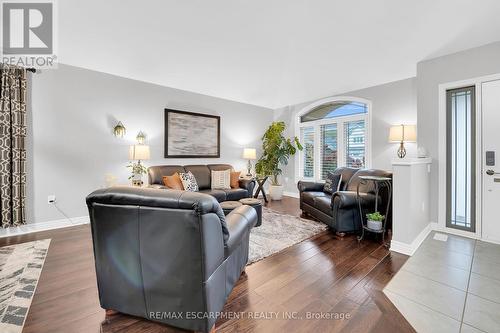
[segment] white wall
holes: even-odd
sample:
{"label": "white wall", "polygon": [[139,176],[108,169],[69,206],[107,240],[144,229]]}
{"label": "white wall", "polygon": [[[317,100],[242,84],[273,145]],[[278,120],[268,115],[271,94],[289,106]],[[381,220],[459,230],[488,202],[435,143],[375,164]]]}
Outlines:
{"label": "white wall", "polygon": [[439,95],[438,90],[439,84],[474,78],[486,75],[500,73],[500,42],[495,43],[449,55],[421,62],[417,66],[417,82],[418,96],[417,100],[418,112],[418,139],[419,145],[426,147],[433,159],[431,177],[431,222],[438,222],[438,191],[439,177],[438,173],[439,167],[438,144],[438,139],[440,135],[445,135],[445,133],[439,133],[438,128]]}
{"label": "white wall", "polygon": [[[229,163],[239,170],[245,170],[246,161],[241,158],[243,147],[261,148],[260,138],[273,119],[273,110],[128,79],[60,64],[58,70],[46,70],[32,77],[31,105],[28,116],[29,121],[28,164],[28,223],[50,221],[64,218],[63,214],[47,204],[47,195],[56,194],[58,206],[70,218],[88,215],[85,203],[86,195],[105,184],[105,175],[109,173],[118,176],[119,183],[126,184],[129,172],[125,167],[128,162],[128,146],[133,143],[140,129],[148,135],[147,142],[151,148],[151,159],[145,165],[168,164],[184,164]],[[221,159],[163,159],[164,117],[164,108],[170,108],[217,115],[221,115]],[[127,129],[127,138],[117,139],[112,134],[112,129],[119,119]]]}
{"label": "white wall", "polygon": [[[417,95],[416,77],[398,81],[377,86],[355,91],[340,94],[337,96],[349,96],[367,99],[372,102],[372,168],[391,170],[391,160],[396,157],[396,152],[398,148],[398,144],[388,143],[389,129],[391,125],[404,123],[407,124],[417,124]],[[297,113],[303,108],[314,101],[311,101],[280,109],[274,111],[275,120],[281,120],[285,121],[288,127],[288,135],[295,135],[295,121]],[[291,159],[283,176],[283,180],[285,184],[285,191],[297,193],[295,178],[295,160]],[[416,156],[416,144],[406,144],[408,156]]]}

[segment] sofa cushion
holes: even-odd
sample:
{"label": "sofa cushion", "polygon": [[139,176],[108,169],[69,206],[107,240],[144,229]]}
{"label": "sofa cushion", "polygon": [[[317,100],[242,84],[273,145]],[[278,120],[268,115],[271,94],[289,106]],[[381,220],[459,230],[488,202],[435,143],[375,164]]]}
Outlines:
{"label": "sofa cushion", "polygon": [[214,189],[215,190],[209,189],[205,189],[198,192],[203,193],[213,196],[218,202],[221,202],[226,201],[226,194],[224,190],[220,190]]}
{"label": "sofa cushion", "polygon": [[312,206],[315,206],[315,201],[316,197],[327,197],[331,200],[331,196],[326,193],[322,192],[318,192],[312,191],[310,192],[301,192],[301,198],[303,202],[308,204]]}
{"label": "sofa cushion", "polygon": [[234,201],[238,201],[240,199],[249,197],[248,196],[248,191],[245,189],[239,188],[235,188],[237,189],[227,189],[223,190],[226,194],[226,200]]}
{"label": "sofa cushion", "polygon": [[365,193],[375,193],[375,189],[374,182],[370,181],[366,182],[365,184],[361,183],[360,176],[370,176],[387,177],[392,178],[392,173],[388,171],[376,169],[360,169],[352,176],[345,190],[348,191],[356,191],[359,183],[360,185],[359,191]]}
{"label": "sofa cushion", "polygon": [[229,170],[227,169],[232,170],[233,168],[231,165],[227,164],[208,164],[207,166],[209,170],[214,171],[218,171]]}
{"label": "sofa cushion", "polygon": [[230,184],[231,188],[236,189],[240,187],[239,183],[239,179],[241,172],[239,171],[231,171],[230,176]]}
{"label": "sofa cushion", "polygon": [[332,172],[328,172],[328,173],[323,190],[325,193],[332,194],[335,192],[339,191],[342,179],[342,175],[340,174],[333,174]]}
{"label": "sofa cushion", "polygon": [[204,189],[210,189],[211,187],[211,173],[209,168],[205,165],[187,165],[183,167],[186,171],[186,172],[190,171],[194,176],[196,179],[199,189],[203,190]]}
{"label": "sofa cushion", "polygon": [[333,212],[332,213],[331,202],[331,198],[326,196],[322,197],[316,197],[315,199],[315,203],[314,207],[319,210],[328,215],[332,216]]}
{"label": "sofa cushion", "polygon": [[187,173],[181,173],[179,174],[184,190],[188,191],[195,192],[199,191],[199,187],[197,183],[197,181],[194,175],[190,172],[185,172]]}
{"label": "sofa cushion", "polygon": [[163,176],[170,176],[176,173],[181,173],[186,172],[183,166],[177,165],[162,165],[158,166],[153,166],[148,168],[149,183],[150,185],[155,184],[163,185]]}
{"label": "sofa cushion", "polygon": [[179,173],[175,172],[172,176],[163,176],[163,181],[164,185],[170,189],[181,190],[183,190],[184,189],[183,184],[180,178]]}
{"label": "sofa cushion", "polygon": [[338,168],[331,173],[335,175],[341,174],[341,181],[339,189],[339,191],[343,191],[348,189],[347,188],[348,184],[351,178],[359,169],[355,168],[344,167],[340,167]]}
{"label": "sofa cushion", "polygon": [[228,168],[227,170],[215,171],[217,170],[211,170],[211,188],[214,189],[229,189],[231,188],[230,183],[231,185],[231,172]]}

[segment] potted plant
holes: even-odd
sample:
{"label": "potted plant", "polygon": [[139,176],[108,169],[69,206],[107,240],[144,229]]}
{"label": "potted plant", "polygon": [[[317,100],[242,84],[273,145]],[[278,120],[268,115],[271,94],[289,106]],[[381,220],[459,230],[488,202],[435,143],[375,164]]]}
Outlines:
{"label": "potted plant", "polygon": [[302,150],[302,147],[297,137],[289,138],[285,138],[283,134],[286,128],[285,122],[279,121],[281,122],[273,122],[266,131],[262,138],[262,148],[263,152],[255,167],[257,175],[268,176],[271,178],[271,183],[269,193],[272,200],[281,200],[283,193],[283,186],[279,181],[279,177],[282,173],[281,167],[287,165],[289,158],[295,154],[297,150]]}
{"label": "potted plant", "polygon": [[367,219],[367,227],[373,230],[382,230],[382,223],[385,217],[385,216],[379,213],[379,212],[375,212],[366,215]]}
{"label": "potted plant", "polygon": [[132,181],[132,185],[137,186],[141,186],[143,185],[142,176],[146,174],[147,174],[147,168],[138,161],[137,163],[131,162],[126,167],[131,169],[131,175],[127,178]]}

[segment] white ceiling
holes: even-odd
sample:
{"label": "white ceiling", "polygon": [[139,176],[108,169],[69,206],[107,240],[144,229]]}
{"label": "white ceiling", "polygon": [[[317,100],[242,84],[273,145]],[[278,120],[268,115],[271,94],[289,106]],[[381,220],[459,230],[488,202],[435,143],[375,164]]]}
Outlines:
{"label": "white ceiling", "polygon": [[113,0],[59,0],[58,4],[59,30],[59,62],[171,87],[272,108],[276,108],[348,91],[415,76],[417,62],[434,57],[489,43],[500,39],[500,0],[235,0],[151,0],[147,1]]}

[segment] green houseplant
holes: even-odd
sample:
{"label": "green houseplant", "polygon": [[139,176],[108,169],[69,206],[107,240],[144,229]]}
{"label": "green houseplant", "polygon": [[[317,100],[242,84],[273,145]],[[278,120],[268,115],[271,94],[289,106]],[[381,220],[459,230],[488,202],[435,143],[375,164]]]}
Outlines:
{"label": "green houseplant", "polygon": [[273,122],[265,132],[262,138],[262,148],[263,152],[255,166],[256,173],[261,176],[270,176],[271,180],[270,193],[271,199],[275,200],[279,200],[282,198],[283,186],[279,181],[279,175],[283,173],[282,167],[288,164],[288,159],[298,151],[303,149],[297,137],[289,138],[285,138],[284,133],[286,126],[284,122],[280,121],[281,122]]}
{"label": "green houseplant", "polygon": [[367,224],[368,228],[375,230],[381,230],[382,228],[382,222],[385,218],[385,216],[381,214],[377,211],[378,212],[371,213],[366,215],[367,219]]}

